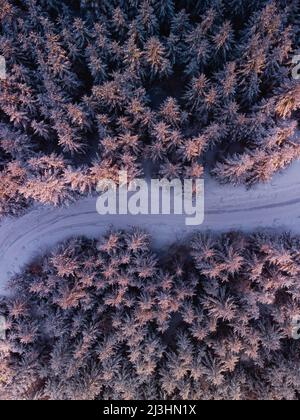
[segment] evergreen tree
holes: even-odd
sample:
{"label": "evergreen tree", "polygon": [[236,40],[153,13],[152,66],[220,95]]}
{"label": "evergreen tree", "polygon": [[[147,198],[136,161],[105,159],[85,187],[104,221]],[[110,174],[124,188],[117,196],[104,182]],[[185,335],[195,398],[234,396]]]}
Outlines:
{"label": "evergreen tree", "polygon": [[[0,54],[4,57],[7,70],[5,80],[0,80],[0,169],[6,178],[9,163],[15,162],[27,170],[31,159],[54,154],[62,155],[72,168],[63,170],[75,174],[81,170],[86,179],[76,183],[73,175],[72,188],[75,197],[92,191],[97,165],[104,173],[110,165],[114,174],[122,165],[122,155],[132,175],[140,173],[145,154],[158,168],[158,174],[200,174],[212,152],[215,157],[211,164],[218,179],[228,182],[252,184],[269,178],[294,160],[290,156],[293,149],[297,158],[296,144],[279,143],[270,149],[270,133],[285,121],[296,120],[299,107],[299,85],[291,79],[290,62],[299,49],[299,8],[296,3],[279,0],[266,1],[189,1],[158,0],[102,1],[96,0],[75,2],[34,0],[22,1],[9,0],[1,3]],[[44,202],[54,201],[44,182],[39,182],[37,195],[32,184],[29,192],[14,199],[19,212],[18,202],[26,207],[32,199]],[[153,134],[164,125],[170,126],[167,138]],[[129,133],[132,139],[139,138],[139,144],[129,147],[123,136]],[[58,204],[66,201],[65,189],[59,184],[60,197],[54,199]],[[203,135],[205,139],[201,148],[189,140]],[[274,154],[271,164],[265,163],[266,155]],[[12,206],[4,204],[2,197],[1,206],[9,213]],[[40,174],[30,169],[30,177],[39,178]],[[241,152],[236,156],[231,156],[231,147]],[[234,167],[240,175],[234,175]]]}
{"label": "evergreen tree", "polygon": [[[143,232],[134,230],[129,232],[112,231],[97,241],[73,239],[60,246],[50,254],[28,266],[23,273],[13,279],[11,296],[1,300],[0,314],[6,318],[7,340],[0,343],[0,392],[3,399],[93,400],[98,399],[187,399],[298,400],[299,380],[296,368],[299,364],[299,343],[291,339],[293,332],[293,317],[298,316],[300,290],[297,283],[300,271],[299,258],[300,238],[287,235],[274,235],[264,234],[248,235],[233,233],[216,236],[198,235],[184,249],[170,250],[169,256],[159,263],[150,248],[150,237]],[[42,166],[60,166],[59,160],[52,158],[52,162],[41,162]],[[207,266],[218,268],[213,276]]]}

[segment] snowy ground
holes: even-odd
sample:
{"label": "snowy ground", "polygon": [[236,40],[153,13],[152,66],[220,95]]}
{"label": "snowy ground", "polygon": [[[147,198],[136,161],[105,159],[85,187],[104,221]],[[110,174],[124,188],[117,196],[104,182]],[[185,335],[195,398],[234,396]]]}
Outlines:
{"label": "snowy ground", "polygon": [[[99,216],[96,210],[96,198],[86,198],[67,208],[36,207],[19,219],[7,219],[0,224],[0,294],[6,293],[5,286],[14,273],[17,273],[36,256],[44,253],[60,242],[72,236],[84,235],[94,239],[103,234],[112,224],[117,228],[125,228],[133,226],[139,226],[150,232],[153,237],[155,247],[161,247],[183,239],[187,234],[192,233],[194,229],[185,226],[185,216]],[[233,230],[251,231],[260,228],[273,228],[285,230],[291,230],[295,233],[300,233],[300,162],[297,162],[281,175],[277,175],[270,184],[258,186],[250,190],[228,186],[220,186],[210,178],[206,180],[205,217],[205,223],[198,230],[226,231]]]}

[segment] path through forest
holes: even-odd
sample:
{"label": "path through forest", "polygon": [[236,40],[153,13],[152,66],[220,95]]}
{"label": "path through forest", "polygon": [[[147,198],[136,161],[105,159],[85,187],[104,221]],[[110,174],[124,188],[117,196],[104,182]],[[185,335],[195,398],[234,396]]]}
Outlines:
{"label": "path through forest", "polygon": [[[93,238],[97,238],[113,225],[117,228],[126,228],[134,225],[146,229],[153,237],[155,247],[162,247],[184,238],[195,229],[185,226],[185,216],[100,216],[96,211],[96,197],[89,197],[73,204],[67,208],[35,207],[25,215],[17,219],[6,219],[0,225],[0,293],[4,294],[7,281],[36,256],[44,253],[60,242],[73,236],[83,235]],[[260,228],[271,228],[291,230],[295,233],[300,233],[300,162],[297,162],[280,175],[276,175],[270,184],[257,186],[250,190],[241,187],[221,186],[209,177],[206,181],[205,192],[205,223],[198,230],[226,231],[235,230],[251,231]]]}

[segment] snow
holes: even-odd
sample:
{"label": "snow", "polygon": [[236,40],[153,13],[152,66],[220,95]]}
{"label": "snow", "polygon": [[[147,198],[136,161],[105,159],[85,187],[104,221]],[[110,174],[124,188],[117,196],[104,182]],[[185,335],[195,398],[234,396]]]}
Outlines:
{"label": "snow", "polygon": [[[0,294],[7,294],[6,286],[8,281],[13,275],[18,273],[37,256],[42,255],[62,241],[74,236],[86,236],[90,238],[96,238],[102,235],[112,225],[117,228],[129,228],[133,226],[138,226],[148,231],[153,237],[153,247],[161,249],[165,246],[185,239],[188,234],[193,232],[195,228],[185,226],[185,216],[166,215],[154,216],[100,216],[96,211],[96,197],[88,197],[77,202],[66,208],[57,208],[42,206],[34,207],[25,215],[17,219],[8,218],[0,224]],[[234,230],[251,231],[261,228],[274,228],[278,230],[289,230],[300,234],[300,162],[296,162],[288,170],[275,176],[271,183],[264,185],[260,185],[248,190],[243,187],[222,186],[208,176],[205,182],[205,223],[196,230],[208,230],[221,232]]]}

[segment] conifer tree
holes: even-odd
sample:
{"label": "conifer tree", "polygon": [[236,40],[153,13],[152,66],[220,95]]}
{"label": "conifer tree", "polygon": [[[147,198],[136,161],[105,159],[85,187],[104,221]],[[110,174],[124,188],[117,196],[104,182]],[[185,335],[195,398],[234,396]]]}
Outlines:
{"label": "conifer tree", "polygon": [[[297,2],[280,0],[243,2],[239,0],[213,1],[170,0],[90,1],[82,0],[78,2],[34,0],[8,0],[1,3],[0,55],[5,59],[6,75],[0,82],[0,169],[4,178],[9,170],[9,164],[14,163],[30,173],[31,185],[27,193],[17,192],[15,199],[17,211],[29,205],[31,201],[63,203],[68,196],[61,180],[51,179],[52,189],[39,179],[42,174],[30,167],[31,159],[54,154],[61,155],[70,167],[61,171],[68,174],[68,187],[72,183],[72,196],[77,197],[92,192],[99,174],[116,173],[119,168],[127,167],[131,175],[141,174],[145,156],[161,176],[175,174],[201,174],[208,161],[214,175],[222,181],[248,185],[267,180],[298,158],[297,139],[271,144],[272,133],[290,121],[297,121],[299,106],[299,84],[292,77],[291,63],[299,48],[299,9]],[[57,181],[60,197],[52,197],[52,191]],[[9,213],[12,207],[1,202],[1,206]],[[128,138],[140,140],[129,147]],[[268,163],[265,156],[273,156]],[[239,152],[232,156],[232,150]]]}

